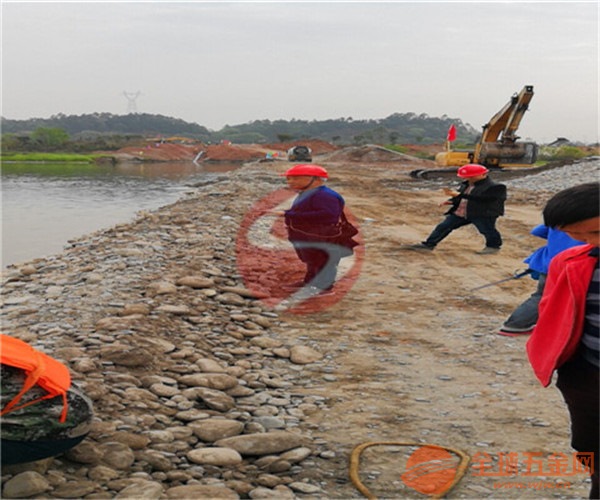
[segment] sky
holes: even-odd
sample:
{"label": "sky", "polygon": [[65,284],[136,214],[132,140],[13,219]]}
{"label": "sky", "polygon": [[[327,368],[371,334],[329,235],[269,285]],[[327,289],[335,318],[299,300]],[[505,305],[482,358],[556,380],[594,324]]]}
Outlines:
{"label": "sky", "polygon": [[560,137],[591,143],[599,139],[599,5],[598,1],[526,2],[375,2],[172,2],[33,2],[1,0],[2,32],[1,115],[10,119],[46,118],[59,113],[78,115],[97,112],[126,114],[134,104],[137,112],[159,114],[197,123],[212,130],[256,120],[382,119],[394,113],[412,113],[460,119],[479,130],[524,85],[533,85],[535,94],[517,134],[544,144]]}

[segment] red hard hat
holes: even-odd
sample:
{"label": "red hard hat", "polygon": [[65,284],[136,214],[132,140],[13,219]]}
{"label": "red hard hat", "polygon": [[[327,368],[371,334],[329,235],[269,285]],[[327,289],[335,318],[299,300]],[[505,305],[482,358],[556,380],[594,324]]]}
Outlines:
{"label": "red hard hat", "polygon": [[296,165],[287,170],[284,174],[280,174],[287,177],[290,176],[308,176],[317,177],[328,178],[328,174],[326,170],[322,167],[317,165],[309,164],[299,164],[301,165]]}
{"label": "red hard hat", "polygon": [[457,176],[463,178],[468,178],[486,174],[490,171],[485,166],[478,164],[468,164],[459,168],[457,172]]}

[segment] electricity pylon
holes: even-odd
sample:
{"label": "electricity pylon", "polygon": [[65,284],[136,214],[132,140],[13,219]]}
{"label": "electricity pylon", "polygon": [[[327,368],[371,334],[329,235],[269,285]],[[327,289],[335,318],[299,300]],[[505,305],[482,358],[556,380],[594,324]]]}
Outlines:
{"label": "electricity pylon", "polygon": [[141,91],[131,92],[124,91],[123,94],[125,96],[128,101],[127,114],[133,113],[137,113],[137,108],[136,99],[141,95]]}

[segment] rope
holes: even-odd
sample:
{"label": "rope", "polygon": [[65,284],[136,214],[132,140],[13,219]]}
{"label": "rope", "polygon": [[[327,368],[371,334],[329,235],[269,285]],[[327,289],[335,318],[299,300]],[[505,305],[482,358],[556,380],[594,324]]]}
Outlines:
{"label": "rope", "polygon": [[369,500],[378,500],[361,481],[359,475],[360,456],[364,450],[372,446],[413,446],[423,448],[430,448],[449,451],[460,457],[461,460],[453,480],[451,484],[442,492],[434,495],[430,495],[431,498],[441,498],[458,484],[467,471],[467,469],[470,459],[469,455],[460,450],[452,448],[428,444],[399,442],[391,441],[384,441],[380,442],[369,442],[363,443],[355,447],[350,456],[349,476],[355,487]]}

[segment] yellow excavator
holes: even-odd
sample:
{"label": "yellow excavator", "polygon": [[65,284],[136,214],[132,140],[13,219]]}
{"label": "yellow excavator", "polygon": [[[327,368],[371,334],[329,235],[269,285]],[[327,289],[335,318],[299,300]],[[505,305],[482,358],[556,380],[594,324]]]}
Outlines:
{"label": "yellow excavator", "polygon": [[436,164],[441,167],[457,167],[444,169],[428,170],[419,170],[410,173],[414,177],[423,177],[434,173],[453,172],[459,167],[469,163],[476,163],[484,165],[489,168],[504,169],[530,168],[537,161],[538,145],[532,142],[519,142],[516,132],[534,94],[532,85],[526,85],[520,92],[513,95],[508,103],[504,106],[484,125],[482,134],[474,149],[466,151],[452,150],[448,145],[448,150],[437,154],[435,158]]}

